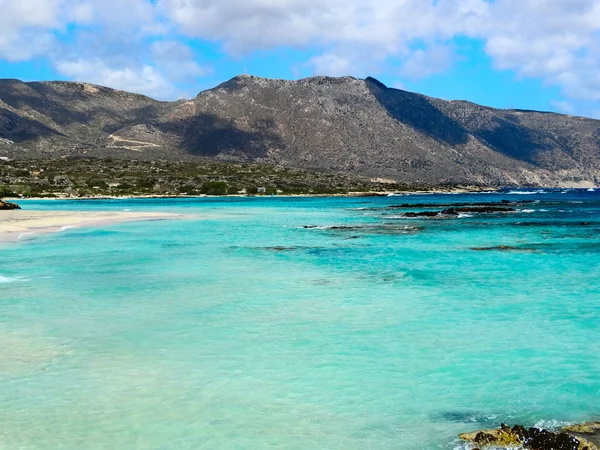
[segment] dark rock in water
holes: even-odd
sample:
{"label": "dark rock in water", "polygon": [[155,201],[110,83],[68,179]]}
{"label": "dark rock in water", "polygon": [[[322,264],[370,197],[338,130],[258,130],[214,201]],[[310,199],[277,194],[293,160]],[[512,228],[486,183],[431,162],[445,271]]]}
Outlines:
{"label": "dark rock in water", "polygon": [[20,206],[15,203],[3,201],[4,200],[0,200],[0,210],[8,210],[21,209]]}
{"label": "dark rock in water", "polygon": [[497,246],[487,247],[472,247],[471,250],[478,251],[512,251],[533,252],[537,250],[533,248],[532,248],[501,245]]}
{"label": "dark rock in water", "polygon": [[442,214],[447,215],[457,215],[460,213],[485,213],[508,212],[513,212],[517,210],[510,207],[488,206],[474,206],[472,207],[460,207],[447,209],[442,211]]}
{"label": "dark rock in water", "polygon": [[496,421],[497,417],[496,415],[489,414],[485,414],[480,412],[472,411],[445,411],[433,415],[430,417],[434,420],[438,420],[461,423],[486,423]]}
{"label": "dark rock in water", "polygon": [[364,227],[360,226],[345,226],[341,225],[337,226],[324,226],[310,225],[306,225],[302,227],[305,229],[316,229],[337,230],[356,230]]}
{"label": "dark rock in water", "polygon": [[517,424],[511,428],[503,423],[499,428],[492,430],[487,430],[477,431],[470,433],[465,433],[458,435],[461,440],[473,443],[483,449],[488,448],[506,447],[510,448],[517,447],[526,450],[598,450],[598,447],[585,439],[577,437],[565,432],[555,432],[538,428],[526,428]]}
{"label": "dark rock in water", "polygon": [[453,203],[416,203],[412,204],[406,203],[398,205],[391,205],[386,207],[389,209],[428,208],[453,208],[496,207],[500,207],[508,205],[513,205],[518,206],[535,202],[531,200],[527,200],[516,202],[508,200],[503,200],[499,202],[481,202],[467,203],[463,202]]}
{"label": "dark rock in water", "polygon": [[404,213],[403,216],[411,218],[420,217],[454,216],[457,216],[462,213],[483,213],[512,212],[516,211],[515,208],[502,206],[466,206],[462,207],[456,207],[445,209],[441,211],[432,211],[410,212]]}
{"label": "dark rock in water", "polygon": [[436,211],[424,211],[422,212],[410,212],[403,214],[405,215],[402,216],[411,218],[420,217],[435,217],[440,215],[440,212]]}

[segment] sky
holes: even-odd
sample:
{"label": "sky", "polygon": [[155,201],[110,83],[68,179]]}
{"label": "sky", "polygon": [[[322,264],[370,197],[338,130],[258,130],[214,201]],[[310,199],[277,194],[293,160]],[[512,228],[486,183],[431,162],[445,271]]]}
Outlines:
{"label": "sky", "polygon": [[49,80],[78,80],[144,94],[163,100],[190,98],[241,73],[272,78],[296,79],[314,75],[374,77],[389,86],[451,100],[462,99],[494,107],[542,110],[600,118],[600,0],[109,0],[0,0],[0,78],[16,78],[26,81]]}

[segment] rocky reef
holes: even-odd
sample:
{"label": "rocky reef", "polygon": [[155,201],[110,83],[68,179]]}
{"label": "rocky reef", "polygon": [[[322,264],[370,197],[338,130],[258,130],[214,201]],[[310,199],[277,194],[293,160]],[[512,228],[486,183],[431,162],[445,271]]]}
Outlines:
{"label": "rocky reef", "polygon": [[8,210],[21,209],[20,206],[15,203],[9,202],[4,201],[0,199],[0,210]]}
{"label": "rocky reef", "polygon": [[596,422],[563,427],[560,431],[552,431],[533,427],[528,428],[518,425],[512,427],[502,424],[499,428],[490,430],[483,430],[460,434],[459,438],[473,445],[473,450],[494,449],[500,448],[532,450],[600,450],[593,441],[600,433],[600,423]]}
{"label": "rocky reef", "polygon": [[501,213],[515,212],[517,210],[513,207],[505,206],[487,205],[489,206],[464,206],[447,208],[440,211],[430,211],[430,210],[418,212],[408,212],[403,214],[403,216],[408,218],[425,217],[456,217],[462,214],[478,214]]}

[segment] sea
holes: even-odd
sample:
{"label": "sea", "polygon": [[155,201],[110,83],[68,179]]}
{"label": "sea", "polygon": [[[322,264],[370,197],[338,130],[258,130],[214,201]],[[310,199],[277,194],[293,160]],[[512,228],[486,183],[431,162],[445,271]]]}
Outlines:
{"label": "sea", "polygon": [[[392,449],[401,450],[468,449],[457,438],[458,433],[510,424],[556,428],[563,424],[600,418],[600,190],[507,190],[502,192],[371,197],[283,197],[21,201],[26,210],[169,212],[184,215],[182,219],[68,228],[54,234],[23,234],[18,241],[0,243],[0,449]],[[520,201],[515,212],[459,215],[446,218],[405,218],[404,212],[443,208],[426,206],[503,201]]]}

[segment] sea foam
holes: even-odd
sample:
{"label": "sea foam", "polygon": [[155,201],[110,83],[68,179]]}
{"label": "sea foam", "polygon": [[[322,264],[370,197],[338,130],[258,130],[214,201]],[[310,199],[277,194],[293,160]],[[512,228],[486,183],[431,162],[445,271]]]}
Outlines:
{"label": "sea foam", "polygon": [[0,283],[9,283],[19,281],[23,281],[24,279],[25,278],[18,277],[14,278],[10,277],[7,277],[0,275]]}
{"label": "sea foam", "polygon": [[547,193],[543,190],[538,190],[534,191],[510,191],[506,193],[509,195],[527,195],[542,194]]}

